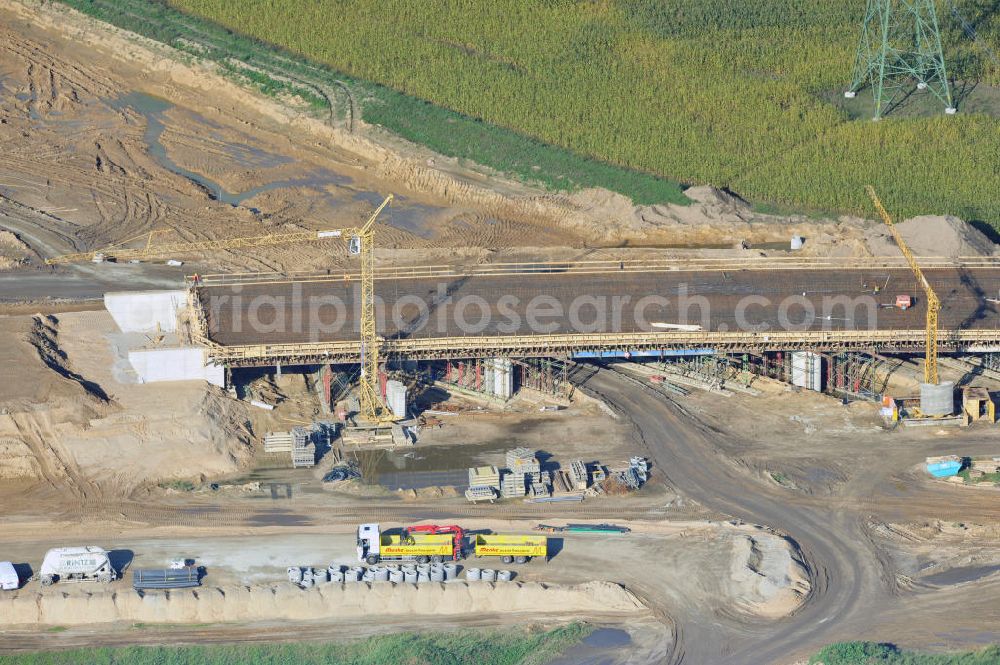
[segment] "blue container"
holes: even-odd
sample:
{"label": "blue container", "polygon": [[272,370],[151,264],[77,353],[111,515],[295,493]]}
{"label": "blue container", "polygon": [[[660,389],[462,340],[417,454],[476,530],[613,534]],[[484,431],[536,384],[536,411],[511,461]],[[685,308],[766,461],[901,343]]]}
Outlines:
{"label": "blue container", "polygon": [[962,461],[942,461],[927,464],[927,470],[933,477],[938,478],[950,477],[956,475],[962,468]]}

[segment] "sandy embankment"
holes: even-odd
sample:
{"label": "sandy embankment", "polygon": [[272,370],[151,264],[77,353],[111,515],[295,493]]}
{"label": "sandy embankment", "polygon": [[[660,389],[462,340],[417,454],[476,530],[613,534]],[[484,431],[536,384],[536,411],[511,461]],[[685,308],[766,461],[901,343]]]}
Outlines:
{"label": "sandy embankment", "polygon": [[328,584],[304,591],[288,583],[268,585],[215,587],[178,591],[137,592],[130,589],[118,591],[79,585],[58,585],[43,591],[20,591],[0,603],[0,625],[42,624],[63,626],[124,621],[131,622],[181,624],[287,620],[351,619],[361,616],[447,616],[500,613],[543,614],[547,616],[574,616],[645,613],[646,607],[624,587],[608,582],[593,582],[577,585],[548,585],[535,582],[480,583],[450,582],[418,585],[382,583]]}

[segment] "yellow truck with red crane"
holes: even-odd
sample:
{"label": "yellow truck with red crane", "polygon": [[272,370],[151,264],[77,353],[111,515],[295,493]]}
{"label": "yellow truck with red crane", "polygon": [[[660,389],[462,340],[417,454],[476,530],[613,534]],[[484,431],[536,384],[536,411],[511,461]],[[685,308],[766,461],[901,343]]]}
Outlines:
{"label": "yellow truck with red crane", "polygon": [[[383,561],[414,561],[418,563],[437,562],[448,560],[457,561],[465,557],[466,529],[456,525],[418,525],[397,529],[383,530],[378,523],[360,524],[357,534],[357,548],[358,560],[373,565]],[[476,557],[499,557],[504,564],[526,563],[533,558],[548,558],[548,537],[540,535],[518,535],[483,533],[474,535],[474,553]]]}

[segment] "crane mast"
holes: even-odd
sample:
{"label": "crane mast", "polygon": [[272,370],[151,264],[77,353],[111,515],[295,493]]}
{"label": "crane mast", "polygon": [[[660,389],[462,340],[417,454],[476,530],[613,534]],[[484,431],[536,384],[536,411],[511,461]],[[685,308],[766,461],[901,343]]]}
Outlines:
{"label": "crane mast", "polygon": [[925,342],[926,348],[925,352],[924,375],[925,383],[937,385],[939,381],[937,362],[938,338],[938,317],[941,304],[939,299],[923,273],[914,256],[902,237],[876,193],[873,187],[869,185],[866,190],[875,207],[902,253],[923,290],[927,299]]}
{"label": "crane mast", "polygon": [[360,399],[363,418],[375,424],[385,424],[395,420],[394,416],[386,407],[381,397],[379,386],[379,351],[381,340],[377,333],[377,322],[374,298],[374,222],[383,209],[389,205],[393,197],[391,193],[372,214],[364,226],[358,229],[348,230],[351,236],[350,251],[359,255],[361,264],[361,311],[360,330],[361,334],[360,359],[361,368]]}

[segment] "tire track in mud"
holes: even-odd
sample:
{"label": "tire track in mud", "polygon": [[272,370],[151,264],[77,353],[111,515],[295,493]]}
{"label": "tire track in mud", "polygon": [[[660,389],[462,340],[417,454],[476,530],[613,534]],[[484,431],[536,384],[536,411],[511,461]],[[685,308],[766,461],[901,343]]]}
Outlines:
{"label": "tire track in mud", "polygon": [[770,623],[733,623],[720,618],[718,625],[705,625],[685,617],[675,617],[678,637],[670,663],[694,663],[735,662],[748,664],[781,662],[829,640],[846,618],[855,620],[877,610],[878,601],[886,592],[886,562],[873,555],[879,549],[868,536],[858,515],[818,502],[798,502],[798,496],[758,483],[734,467],[711,442],[722,434],[703,424],[670,399],[643,384],[643,391],[613,372],[601,371],[579,380],[576,387],[603,401],[632,422],[650,448],[654,464],[666,475],[671,485],[705,507],[788,534],[801,551],[809,570],[811,591],[803,606],[788,618]]}

